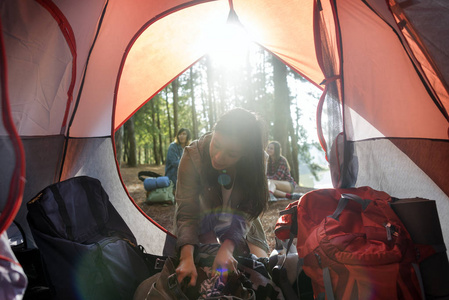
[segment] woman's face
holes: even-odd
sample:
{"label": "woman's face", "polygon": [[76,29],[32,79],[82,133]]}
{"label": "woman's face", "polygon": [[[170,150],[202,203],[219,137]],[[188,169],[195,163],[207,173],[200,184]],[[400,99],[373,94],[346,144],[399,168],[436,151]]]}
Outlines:
{"label": "woman's face", "polygon": [[210,155],[211,159],[212,167],[217,170],[222,170],[227,169],[234,166],[237,162],[243,155],[243,147],[236,138],[223,135],[219,132],[215,131],[213,134],[210,146]]}
{"label": "woman's face", "polygon": [[275,146],[273,144],[269,144],[267,147],[266,151],[268,154],[269,155],[272,157],[274,157],[275,153]]}
{"label": "woman's face", "polygon": [[177,138],[179,143],[181,144],[185,144],[187,139],[187,133],[188,132],[184,131],[180,133]]}

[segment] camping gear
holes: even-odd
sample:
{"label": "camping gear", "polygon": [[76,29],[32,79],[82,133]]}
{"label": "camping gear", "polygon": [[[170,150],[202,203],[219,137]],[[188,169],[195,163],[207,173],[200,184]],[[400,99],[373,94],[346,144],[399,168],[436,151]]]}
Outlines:
{"label": "camping gear", "polygon": [[174,184],[171,180],[169,186],[161,188],[158,188],[154,190],[147,192],[147,196],[145,202],[147,204],[174,204],[175,202],[173,191]]}
{"label": "camping gear", "polygon": [[449,262],[443,237],[435,201],[421,198],[409,198],[407,199],[395,199],[391,204],[392,208],[404,224],[412,239],[415,244],[432,245],[437,253],[425,259],[420,263],[420,267],[426,298],[427,299],[449,299]]}
{"label": "camping gear", "polygon": [[267,268],[269,264],[267,258],[258,258],[254,256],[236,256],[238,273],[229,273],[228,281],[224,283],[221,277],[211,274],[211,268],[220,244],[200,244],[195,251],[194,256],[198,274],[197,282],[195,287],[189,287],[183,282],[179,285],[177,280],[175,271],[179,259],[172,257],[166,260],[163,271],[142,282],[136,291],[134,300],[147,299],[252,299],[284,299],[282,292],[279,287],[275,285],[271,279],[270,271]]}
{"label": "camping gear", "polygon": [[[269,262],[268,258],[259,258],[251,254],[244,254],[244,251],[235,249],[234,252],[234,256],[238,263],[237,269],[245,275],[249,281],[248,285],[244,284],[245,287],[254,290],[256,299],[283,299],[282,291],[272,280],[269,267]],[[198,266],[203,266],[208,267],[212,266],[214,260],[220,246],[220,244],[200,244],[195,254],[195,264]]]}
{"label": "camping gear", "polygon": [[280,287],[286,300],[295,300],[299,299],[304,300],[314,300],[313,291],[310,279],[302,270],[302,266],[299,259],[295,245],[291,243],[295,237],[290,238],[288,242],[282,241],[275,237],[276,245],[269,257],[268,268],[271,274],[273,282]]}
{"label": "camping gear", "polygon": [[169,178],[165,176],[160,176],[162,177],[154,178],[146,178],[143,183],[146,191],[152,191],[156,189],[161,188],[167,187],[169,186],[171,181],[170,180]]}
{"label": "camping gear", "polygon": [[28,203],[28,218],[34,238],[40,250],[48,278],[48,282],[55,299],[79,299],[79,297],[91,299],[131,299],[137,286],[145,279],[157,272],[155,267],[148,267],[144,252],[137,245],[136,239],[109,201],[108,196],[97,179],[84,176],[73,178],[47,187]]}
{"label": "camping gear", "polygon": [[[313,191],[306,194],[299,200],[288,205],[286,209],[292,212],[287,219],[284,214],[278,222],[275,231],[278,238],[285,239],[287,228],[293,218],[297,220],[297,237],[296,248],[305,273],[311,278],[315,297],[325,296],[329,299],[423,299],[424,293],[418,263],[418,253],[404,225],[390,206],[391,197],[387,194],[367,187],[348,189],[325,189]],[[421,251],[421,259],[430,254]]]}
{"label": "camping gear", "polygon": [[[227,282],[223,282],[222,277],[211,274],[211,267],[216,254],[219,248],[220,244],[203,244],[198,247],[195,252],[195,264],[197,268],[198,276],[196,285],[193,288],[187,285],[187,279],[179,284],[175,270],[179,262],[178,258],[170,257],[166,260],[162,271],[146,280],[138,287],[134,296],[134,300],[141,300],[146,299],[151,300],[156,299],[221,299],[248,300],[257,299],[255,291],[252,288],[252,283],[246,278],[247,272],[230,273]],[[265,292],[264,297],[269,298],[269,294]],[[252,259],[250,268],[254,267]]]}
{"label": "camping gear", "polygon": [[203,268],[199,267],[197,269],[198,274],[197,285],[194,287],[188,287],[186,282],[179,283],[175,272],[178,260],[172,257],[171,257],[166,260],[162,271],[150,278],[141,286],[149,287],[149,291],[136,294],[133,300],[139,300],[144,299],[151,300],[186,299],[203,299],[208,300],[219,299],[242,300],[256,300],[254,291],[243,286],[243,282],[247,281],[242,273],[230,275],[228,278],[229,281],[223,286],[222,292],[216,292],[216,295],[203,295],[199,292],[203,291],[208,278]]}
{"label": "camping gear", "polygon": [[400,198],[417,196],[436,200],[444,240],[449,241],[449,186],[448,87],[449,2],[445,1],[361,0],[314,0],[280,1],[261,0],[203,1],[143,1],[92,0],[88,1],[54,1],[4,0],[1,7],[0,57],[1,87],[0,157],[2,169],[0,179],[1,232],[15,219],[23,226],[30,247],[36,247],[27,222],[25,203],[46,186],[76,176],[86,175],[100,179],[113,204],[132,232],[150,254],[173,254],[175,238],[138,209],[123,187],[114,149],[114,134],[131,116],[160,90],[205,54],[211,42],[208,32],[226,24],[230,10],[234,12],[243,28],[259,44],[322,90],[317,121],[321,142],[326,152],[337,188],[368,185]]}
{"label": "camping gear", "polygon": [[[141,171],[138,173],[138,177],[143,183],[144,187],[146,191],[146,197],[145,204],[174,204],[175,200],[173,191],[174,185],[172,181],[167,177],[156,173],[151,171]],[[149,175],[151,177],[145,177]]]}

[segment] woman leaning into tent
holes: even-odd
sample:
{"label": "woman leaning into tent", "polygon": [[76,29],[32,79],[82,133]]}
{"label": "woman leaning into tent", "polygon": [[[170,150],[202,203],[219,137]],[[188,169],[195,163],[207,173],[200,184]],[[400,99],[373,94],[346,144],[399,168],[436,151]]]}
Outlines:
{"label": "woman leaning into tent", "polygon": [[213,263],[213,270],[221,269],[236,270],[237,263],[233,256],[234,253],[246,253],[250,252],[260,257],[266,257],[269,249],[259,217],[267,207],[269,193],[265,173],[265,158],[264,147],[266,134],[264,123],[254,114],[246,110],[237,108],[223,115],[215,125],[213,132],[206,134],[186,147],[178,171],[178,185],[176,195],[176,215],[175,233],[177,237],[177,248],[180,252],[180,262],[176,270],[179,282],[186,278],[190,278],[190,285],[195,285],[197,277],[193,254],[196,245],[200,243],[207,244],[220,242],[220,247]]}

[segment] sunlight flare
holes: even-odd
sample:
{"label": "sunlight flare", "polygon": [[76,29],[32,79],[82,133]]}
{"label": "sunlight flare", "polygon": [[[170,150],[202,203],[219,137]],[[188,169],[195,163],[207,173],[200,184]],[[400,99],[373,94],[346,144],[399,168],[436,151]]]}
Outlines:
{"label": "sunlight flare", "polygon": [[211,58],[213,64],[219,67],[234,70],[244,65],[247,57],[248,51],[252,43],[252,38],[238,20],[236,16],[233,19],[229,18],[227,22],[216,26],[208,28],[208,38],[206,47],[207,53]]}

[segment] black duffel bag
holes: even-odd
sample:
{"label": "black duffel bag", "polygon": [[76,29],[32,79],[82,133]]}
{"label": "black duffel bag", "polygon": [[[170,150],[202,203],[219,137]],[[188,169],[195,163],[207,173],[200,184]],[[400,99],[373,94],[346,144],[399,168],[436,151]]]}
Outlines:
{"label": "black duffel bag", "polygon": [[163,265],[163,256],[159,270],[148,264],[148,258],[156,258],[145,254],[142,247],[138,246],[134,236],[124,221],[112,205],[99,180],[84,176],[69,179],[49,186],[43,190],[33,199],[27,203],[28,211],[27,217],[33,236],[42,256],[49,286],[55,299],[131,299],[137,286],[145,279],[159,271]]}

